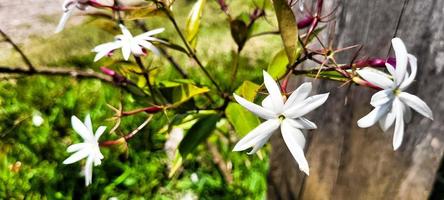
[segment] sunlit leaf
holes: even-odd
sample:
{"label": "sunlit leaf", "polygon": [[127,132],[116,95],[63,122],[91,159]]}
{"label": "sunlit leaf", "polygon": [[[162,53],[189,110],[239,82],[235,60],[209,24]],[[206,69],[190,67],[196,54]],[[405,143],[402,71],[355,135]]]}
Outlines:
{"label": "sunlit leaf", "polygon": [[287,0],[273,0],[273,3],[277,18],[280,32],[289,61],[293,63],[297,58],[300,44],[298,40],[298,31],[296,19],[289,5]]}
{"label": "sunlit leaf", "polygon": [[289,63],[287,55],[284,49],[282,49],[276,53],[271,61],[268,66],[267,71],[274,79],[277,79],[285,75],[286,69],[287,71],[287,66]]}
{"label": "sunlit leaf", "polygon": [[195,86],[191,80],[177,80],[175,81],[165,81],[160,83],[161,88],[160,89],[164,95],[170,102],[173,106],[177,106],[189,100],[195,96],[201,94],[205,93],[209,91],[209,89],[205,87],[199,87]]}
{"label": "sunlit leaf", "polygon": [[143,19],[151,17],[156,16],[162,15],[164,13],[159,9],[158,9],[156,5],[145,5],[147,6],[134,7],[130,7],[132,8],[123,11],[122,19],[127,20]]}
{"label": "sunlit leaf", "polygon": [[200,143],[204,142],[207,138],[213,131],[216,127],[217,122],[220,120],[221,116],[218,114],[213,114],[200,118],[187,132],[187,133],[184,138],[181,142],[179,146],[179,150],[182,156],[184,156],[184,157],[195,149]]}
{"label": "sunlit leaf", "polygon": [[191,44],[194,49],[197,43],[197,36],[198,34],[201,21],[201,18],[206,0],[198,0],[194,5],[188,16],[187,20],[186,21],[185,33],[187,41]]}
{"label": "sunlit leaf", "polygon": [[226,116],[228,120],[233,126],[237,133],[241,136],[243,136],[256,127],[260,124],[260,122],[259,118],[255,116],[255,115],[248,111],[240,105],[236,103],[230,103],[225,110]]}
{"label": "sunlit leaf", "polygon": [[168,176],[170,178],[174,176],[174,175],[177,171],[182,165],[183,158],[182,157],[179,151],[176,150],[173,161],[172,162],[172,163]]}
{"label": "sunlit leaf", "polygon": [[260,86],[250,81],[244,81],[240,87],[235,91],[235,93],[250,101],[253,101],[256,96],[258,89],[259,91]]}

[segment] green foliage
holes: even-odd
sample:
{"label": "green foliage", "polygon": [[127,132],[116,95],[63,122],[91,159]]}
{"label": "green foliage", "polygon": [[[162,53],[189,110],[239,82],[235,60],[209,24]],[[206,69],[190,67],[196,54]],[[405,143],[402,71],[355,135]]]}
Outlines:
{"label": "green foliage", "polygon": [[298,39],[298,30],[297,26],[296,19],[289,5],[287,0],[273,0],[273,3],[275,10],[279,26],[280,33],[281,35],[288,58],[291,64],[299,57],[300,51],[301,46]]}
{"label": "green foliage", "polygon": [[196,147],[198,145],[204,141],[213,131],[216,127],[216,123],[220,120],[221,116],[218,114],[213,114],[211,115],[203,116],[190,128],[185,136],[181,142],[179,146],[179,150],[182,156],[184,156],[184,157],[193,151]]}
{"label": "green foliage", "polygon": [[271,76],[275,79],[281,78],[286,73],[288,64],[289,64],[288,58],[284,49],[282,49],[276,53],[268,66],[267,71]]}

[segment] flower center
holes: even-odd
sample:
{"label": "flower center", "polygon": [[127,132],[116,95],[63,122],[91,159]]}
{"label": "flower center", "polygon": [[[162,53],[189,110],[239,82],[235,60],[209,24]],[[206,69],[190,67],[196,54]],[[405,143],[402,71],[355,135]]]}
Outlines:
{"label": "flower center", "polygon": [[281,115],[277,118],[281,121],[283,121],[285,118],[285,116],[283,115]]}
{"label": "flower center", "polygon": [[393,90],[393,93],[396,97],[397,96],[401,93],[401,90],[397,88]]}

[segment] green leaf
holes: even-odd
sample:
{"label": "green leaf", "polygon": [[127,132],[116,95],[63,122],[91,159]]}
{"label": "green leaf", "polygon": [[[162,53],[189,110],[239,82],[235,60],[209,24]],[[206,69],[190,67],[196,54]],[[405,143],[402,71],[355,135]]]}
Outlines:
{"label": "green leaf", "polygon": [[254,83],[250,81],[244,81],[240,87],[235,91],[235,93],[241,96],[247,100],[252,101],[253,101],[256,96],[257,92],[260,88],[260,86],[259,85]]}
{"label": "green leaf", "polygon": [[[327,79],[337,81],[345,82],[349,80],[349,79],[345,77],[340,73],[336,71],[321,71],[317,77],[318,78]],[[312,73],[306,74],[306,76],[310,77],[315,78],[317,74],[317,71],[313,71]]]}
{"label": "green leaf", "polygon": [[295,62],[298,56],[298,51],[300,52],[299,48],[301,48],[298,38],[298,31],[296,19],[289,5],[287,0],[273,0],[273,3],[277,18],[280,32],[284,45],[286,53],[290,62],[291,63]]}
{"label": "green leaf", "polygon": [[213,114],[200,118],[187,132],[187,133],[184,138],[181,142],[179,146],[179,150],[182,156],[184,157],[191,152],[201,143],[205,141],[205,140],[212,132],[216,127],[217,122],[220,120],[221,116],[218,114]]}
{"label": "green leaf", "polygon": [[185,33],[187,41],[190,43],[194,49],[197,43],[197,37],[201,20],[201,18],[206,0],[198,0],[194,5],[188,16],[188,17],[186,21]]}
{"label": "green leaf", "polygon": [[260,124],[260,119],[237,103],[230,103],[225,110],[226,116],[228,120],[233,126],[236,131],[240,136],[244,136],[245,135]]}
{"label": "green leaf", "polygon": [[168,100],[173,106],[177,106],[189,100],[195,96],[201,94],[205,93],[209,91],[209,89],[205,87],[198,87],[193,84],[191,80],[178,80],[174,81],[165,81],[159,84],[161,86],[160,90]]}
{"label": "green leaf", "polygon": [[282,49],[276,53],[271,61],[268,66],[267,71],[274,79],[277,79],[281,77],[285,74],[287,70],[287,66],[289,63],[288,58],[284,49]]}
{"label": "green leaf", "polygon": [[132,8],[124,11],[123,10],[123,14],[122,18],[125,20],[128,20],[143,19],[155,16],[163,15],[163,12],[159,9],[158,9],[156,5],[153,4],[153,5],[142,6],[138,7],[130,7]]}

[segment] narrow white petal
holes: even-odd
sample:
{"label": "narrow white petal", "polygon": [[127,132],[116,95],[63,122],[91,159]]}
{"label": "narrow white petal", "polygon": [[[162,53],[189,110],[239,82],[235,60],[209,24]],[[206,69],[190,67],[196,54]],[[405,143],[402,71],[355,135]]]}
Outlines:
{"label": "narrow white petal", "polygon": [[[284,125],[285,119],[284,121],[281,129],[282,131],[282,135],[285,143],[294,158],[299,166],[299,169],[308,175],[309,175],[309,166],[304,154],[303,148],[304,147],[300,145],[305,142],[305,139],[302,133],[299,129],[294,128],[289,125]],[[303,137],[304,139],[303,141],[301,141]]]}
{"label": "narrow white petal", "polygon": [[90,114],[87,114],[85,117],[84,121],[84,125],[91,131],[89,132],[94,132],[93,130],[92,123],[91,119]]}
{"label": "narrow white petal", "polygon": [[381,106],[376,107],[368,114],[359,120],[358,121],[357,123],[360,128],[367,128],[373,125],[387,113],[391,107],[391,103],[388,103]]}
{"label": "narrow white petal", "polygon": [[161,33],[166,29],[163,28],[157,28],[159,29],[154,29],[150,31],[146,32],[136,36],[135,38],[147,40],[145,39],[148,38],[153,35]]}
{"label": "narrow white petal", "polygon": [[72,14],[74,9],[72,8],[67,10],[63,13],[63,14],[57,26],[55,33],[59,33],[60,32],[64,29],[65,25]]}
{"label": "narrow white petal", "polygon": [[269,134],[268,136],[264,138],[254,145],[251,151],[247,153],[249,155],[254,154],[261,148],[262,148],[272,135],[273,134]]}
{"label": "narrow white petal", "polygon": [[129,43],[124,43],[122,46],[122,54],[125,61],[126,59],[126,62],[129,58],[131,54],[131,44]]}
{"label": "narrow white petal", "polygon": [[269,110],[273,110],[273,105],[272,100],[270,95],[269,95],[265,97],[261,103],[262,107],[263,107]]}
{"label": "narrow white petal", "polygon": [[392,76],[393,77],[395,77],[396,72],[395,67],[388,63],[385,63],[386,68],[388,71]]}
{"label": "narrow white petal", "polygon": [[103,44],[100,45],[95,47],[92,51],[97,53],[94,59],[94,63],[95,62],[99,60],[110,53],[110,52],[114,50],[122,47],[122,42],[120,41],[114,41],[116,42],[111,42]]}
{"label": "narrow white petal", "polygon": [[370,104],[374,107],[376,107],[385,104],[390,101],[394,98],[393,90],[389,89],[384,89],[386,90],[382,90],[374,94],[371,99]]}
{"label": "narrow white petal", "polygon": [[71,119],[71,123],[74,130],[86,141],[92,141],[94,136],[93,137],[93,132],[90,131],[76,116],[72,116]]}
{"label": "narrow white petal", "polygon": [[417,72],[417,58],[414,56],[410,54],[408,54],[408,60],[410,64],[411,73],[410,74],[407,78],[406,77],[402,83],[401,82],[400,88],[401,90],[405,90],[407,87],[411,85],[411,84],[414,80],[416,76]]}
{"label": "narrow white petal", "polygon": [[119,27],[120,27],[124,37],[125,37],[129,39],[129,38],[133,38],[132,34],[130,32],[124,25],[120,24],[119,23]]}
{"label": "narrow white petal", "polygon": [[395,120],[395,114],[391,111],[384,115],[379,119],[379,123],[380,127],[384,132],[388,130],[393,124]]}
{"label": "narrow white petal", "polygon": [[401,92],[399,95],[400,100],[419,113],[424,116],[428,118],[433,120],[433,114],[431,110],[424,101],[423,101],[418,97],[414,95],[412,95],[406,92]]}
{"label": "narrow white petal", "polygon": [[285,119],[289,124],[295,128],[302,129],[315,129],[317,128],[316,124],[307,119],[303,117],[299,117],[301,118],[293,119],[287,118]]}
{"label": "narrow white petal", "polygon": [[155,46],[149,42],[147,41],[142,40],[138,41],[139,44],[140,45],[145,48],[149,50],[154,53],[154,54],[158,56],[160,55],[160,51]]}
{"label": "narrow white petal", "polygon": [[292,136],[292,137],[296,143],[294,143],[298,145],[302,148],[304,148],[306,143],[306,139],[301,130],[293,126],[293,123],[291,119],[284,119],[281,124],[281,128],[282,134],[287,133],[287,134]]}
{"label": "narrow white petal", "polygon": [[84,148],[80,150],[73,154],[69,157],[63,161],[63,164],[71,164],[80,160],[88,156],[90,152],[90,149],[88,148]]}
{"label": "narrow white petal", "polygon": [[395,53],[396,59],[396,67],[395,81],[398,86],[401,84],[405,76],[406,70],[407,72],[407,66],[408,56],[407,50],[403,42],[400,38],[393,38],[392,41],[392,45]]}
{"label": "narrow white petal", "polygon": [[357,71],[357,72],[362,78],[374,85],[380,88],[384,89],[388,89],[392,87],[393,85],[393,81],[389,79],[389,75],[386,74],[378,70],[371,68],[366,67],[366,68]]}
{"label": "narrow white petal", "polygon": [[328,98],[329,94],[330,93],[326,93],[322,94],[316,95],[310,97],[306,99],[301,103],[296,106],[292,107],[287,110],[285,110],[283,114],[288,118],[297,118],[302,116],[308,113],[322,105]]}
{"label": "narrow white petal", "polygon": [[272,119],[277,117],[277,115],[273,112],[272,111],[257,105],[251,102],[250,102],[243,98],[235,94],[233,94],[234,97],[237,102],[245,108],[256,115],[264,119]]}
{"label": "narrow white petal", "polygon": [[89,146],[89,143],[76,143],[78,144],[74,144],[70,145],[67,149],[67,152],[71,153],[74,152],[78,151],[85,148]]}
{"label": "narrow white petal", "polygon": [[151,41],[153,41],[165,44],[170,44],[168,42],[154,37],[145,37],[144,40]]}
{"label": "narrow white petal", "polygon": [[91,184],[92,182],[92,175],[93,165],[93,161],[92,157],[88,157],[86,162],[85,165],[85,185],[87,186]]}
{"label": "narrow white petal", "polygon": [[401,101],[397,99],[395,99],[393,103],[394,111],[394,113],[396,117],[395,123],[395,127],[393,139],[393,146],[394,150],[396,150],[401,146],[403,138],[404,132],[404,122],[403,117],[404,115]]}
{"label": "narrow white petal", "polygon": [[284,110],[286,110],[294,106],[295,106],[295,104],[299,103],[305,99],[306,98],[307,98],[310,93],[312,89],[312,83],[310,82],[306,82],[301,85],[291,94],[287,100],[284,105]]}
{"label": "narrow white petal", "polygon": [[270,97],[271,97],[273,105],[273,111],[276,113],[282,113],[284,104],[280,88],[278,85],[270,75],[265,71],[263,71],[264,81],[265,87],[266,87]]}
{"label": "narrow white petal", "polygon": [[279,128],[280,124],[280,123],[279,119],[271,119],[264,122],[257,127],[251,131],[235,145],[233,151],[242,151],[249,148],[254,146],[260,142],[265,138],[269,137],[275,130]]}
{"label": "narrow white petal", "polygon": [[130,47],[131,51],[134,55],[139,56],[144,55],[144,53],[142,49],[136,42],[137,41],[132,40],[130,43]]}
{"label": "narrow white petal", "polygon": [[98,141],[100,137],[105,131],[107,127],[105,126],[101,126],[96,130],[95,134],[95,138],[97,142]]}

